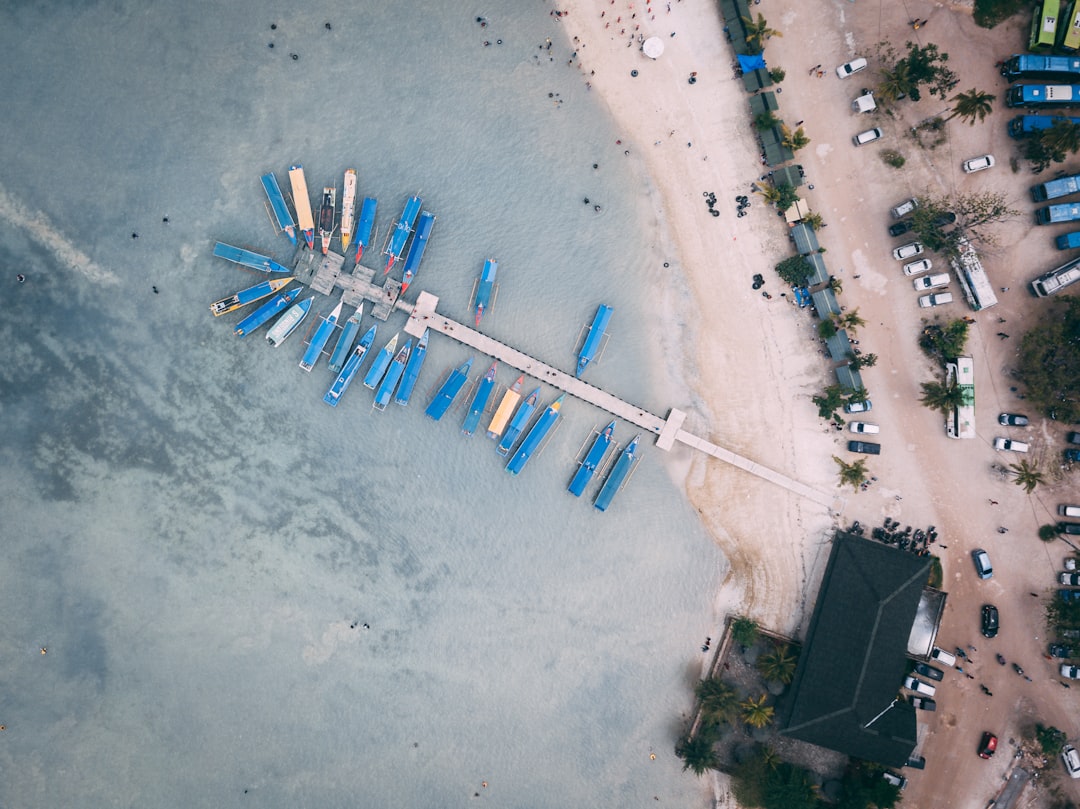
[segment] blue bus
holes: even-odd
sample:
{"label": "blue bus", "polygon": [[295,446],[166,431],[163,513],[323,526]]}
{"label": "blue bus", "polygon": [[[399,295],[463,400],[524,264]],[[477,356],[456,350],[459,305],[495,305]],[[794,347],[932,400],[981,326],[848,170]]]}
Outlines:
{"label": "blue bus", "polygon": [[1021,138],[1033,135],[1052,127],[1056,121],[1066,121],[1073,125],[1080,126],[1080,117],[1068,117],[1048,115],[1021,115],[1013,118],[1008,125],[1008,134],[1014,138]]}
{"label": "blue bus", "polygon": [[1041,225],[1080,221],[1080,203],[1061,203],[1044,207],[1039,209],[1035,212],[1036,222]]}
{"label": "blue bus", "polygon": [[1067,80],[1080,77],[1080,57],[1068,56],[1051,56],[1029,54],[1014,55],[1005,61],[1000,74],[1010,81],[1036,79],[1054,79]]}
{"label": "blue bus", "polygon": [[1035,202],[1049,201],[1074,194],[1080,193],[1080,175],[1071,175],[1057,178],[1031,187],[1031,195]]}
{"label": "blue bus", "polygon": [[1055,242],[1057,249],[1062,250],[1076,249],[1080,247],[1080,231],[1061,235],[1056,238]]}
{"label": "blue bus", "polygon": [[1080,106],[1080,85],[1014,85],[1007,90],[1006,97],[1006,105],[1010,107],[1065,107]]}

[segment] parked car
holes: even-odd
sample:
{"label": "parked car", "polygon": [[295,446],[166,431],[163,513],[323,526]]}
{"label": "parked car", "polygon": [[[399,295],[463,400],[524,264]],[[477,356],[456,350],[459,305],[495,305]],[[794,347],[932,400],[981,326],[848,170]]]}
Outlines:
{"label": "parked car", "polygon": [[898,237],[908,232],[913,228],[913,224],[912,220],[903,220],[890,226],[889,231],[890,236],[894,237]]}
{"label": "parked car", "polygon": [[925,308],[943,305],[953,302],[953,297],[951,293],[947,292],[937,293],[921,296],[918,300],[919,306]]}
{"label": "parked car", "polygon": [[1061,677],[1075,680],[1080,679],[1080,667],[1068,664],[1061,664],[1059,672]]}
{"label": "parked car", "polygon": [[950,282],[950,277],[949,273],[941,273],[939,274],[933,274],[916,278],[913,282],[914,289],[918,291],[928,290],[947,286]]}
{"label": "parked car", "polygon": [[862,401],[850,401],[845,403],[843,408],[846,413],[851,414],[872,411],[872,404],[871,400],[867,399]]}
{"label": "parked car", "polygon": [[972,173],[990,168],[996,164],[993,155],[987,154],[981,156],[969,159],[963,162],[962,166],[964,173]]}
{"label": "parked car", "polygon": [[1080,778],[1080,753],[1070,744],[1066,744],[1062,750],[1062,759],[1068,775],[1073,779]]}
{"label": "parked car", "polygon": [[1069,659],[1074,657],[1074,651],[1072,648],[1062,644],[1055,643],[1048,646],[1051,657],[1063,659]]}
{"label": "parked car", "polygon": [[862,57],[858,57],[836,68],[836,71],[839,78],[846,78],[867,68],[868,64],[867,60]]}
{"label": "parked car", "polygon": [[1060,599],[1067,603],[1074,601],[1080,601],[1080,590],[1060,589],[1057,592]]}
{"label": "parked car", "polygon": [[1080,535],[1080,523],[1062,521],[1056,524],[1057,533],[1067,535]]}
{"label": "parked car", "polygon": [[848,451],[874,455],[879,455],[881,450],[881,445],[873,442],[867,442],[855,440],[850,440],[847,445]]}
{"label": "parked car", "polygon": [[1027,416],[1019,414],[1009,413],[1000,413],[998,419],[999,426],[1017,426],[1021,427],[1029,425],[1029,420]]}
{"label": "parked car", "polygon": [[909,702],[914,708],[932,712],[936,710],[936,702],[932,699],[926,697],[916,696],[909,696]]}
{"label": "parked car", "polygon": [[853,137],[853,141],[854,145],[859,146],[870,143],[882,138],[883,134],[881,128],[873,128],[860,133]]}
{"label": "parked car", "polygon": [[937,681],[941,681],[944,676],[944,672],[939,669],[922,662],[916,662],[913,668],[914,672],[924,677]]}
{"label": "parked car", "polygon": [[909,198],[909,199],[892,208],[890,212],[894,219],[901,219],[908,214],[915,210],[915,208],[919,207],[919,201],[915,198]]}
{"label": "parked car", "polygon": [[1076,587],[1080,585],[1080,573],[1076,572],[1063,572],[1059,574],[1059,582],[1063,585]]}
{"label": "parked car", "polygon": [[880,427],[875,424],[858,421],[848,423],[848,428],[852,433],[865,434],[878,434],[880,431]]}
{"label": "parked car", "polygon": [[1002,437],[996,437],[993,443],[994,449],[1000,451],[1010,451],[1024,453],[1029,452],[1029,446],[1027,443]]}
{"label": "parked car", "polygon": [[940,214],[932,219],[932,225],[939,228],[944,227],[955,222],[957,218],[955,213],[946,211]]}
{"label": "parked car", "polygon": [[1072,431],[1067,433],[1065,438],[1068,443],[1080,445],[1080,432]]}
{"label": "parked car", "polygon": [[947,666],[951,667],[955,666],[956,660],[956,656],[935,646],[930,653],[930,659]]}
{"label": "parked car", "polygon": [[882,773],[883,779],[888,783],[898,788],[899,791],[903,791],[907,785],[907,781],[906,777],[892,772],[892,771],[887,770]]}
{"label": "parked car", "polygon": [[920,755],[911,755],[908,759],[904,767],[914,769],[923,770],[925,769],[926,761],[925,757]]}
{"label": "parked car", "polygon": [[998,738],[992,733],[988,732],[984,732],[979,745],[978,754],[982,759],[988,759],[992,757],[996,751],[998,742]]}
{"label": "parked car", "polygon": [[1071,448],[1064,450],[1063,456],[1066,462],[1075,463],[1080,463],[1080,449]]}
{"label": "parked car", "polygon": [[1067,557],[1064,561],[1064,569],[1071,572],[1072,571],[1077,570],[1077,557]]}
{"label": "parked car", "polygon": [[981,630],[984,637],[991,639],[997,636],[999,629],[999,616],[998,609],[993,605],[988,604],[982,606],[981,621]]}
{"label": "parked car", "polygon": [[910,675],[905,678],[904,687],[917,693],[922,695],[931,697],[935,695],[937,689],[933,686]]}
{"label": "parked car", "polygon": [[991,562],[987,552],[982,549],[976,549],[972,551],[972,556],[975,568],[980,579],[987,579],[991,578],[993,574],[993,570]]}
{"label": "parked car", "polygon": [[923,258],[906,264],[903,267],[904,274],[910,276],[917,275],[921,273],[929,271],[933,267],[931,260]]}
{"label": "parked car", "polygon": [[[1058,512],[1060,516],[1073,517],[1080,517],[1080,505],[1060,504],[1058,507]],[[1066,567],[1066,569],[1075,569],[1075,559],[1070,559],[1074,566],[1073,568]]]}
{"label": "parked car", "polygon": [[892,252],[894,259],[901,261],[920,255],[924,252],[923,245],[917,241],[911,242],[894,249]]}

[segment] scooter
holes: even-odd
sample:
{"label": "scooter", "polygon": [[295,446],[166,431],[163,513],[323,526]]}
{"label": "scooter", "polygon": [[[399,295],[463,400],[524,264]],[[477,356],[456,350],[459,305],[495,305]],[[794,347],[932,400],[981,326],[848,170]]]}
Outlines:
{"label": "scooter", "polygon": [[1002,665],[1006,665],[1006,660],[999,652],[996,656],[997,662]]}

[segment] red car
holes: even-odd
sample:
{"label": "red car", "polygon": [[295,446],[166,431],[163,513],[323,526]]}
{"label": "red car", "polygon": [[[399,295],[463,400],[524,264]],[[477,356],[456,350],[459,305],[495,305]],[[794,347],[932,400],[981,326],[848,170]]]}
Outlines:
{"label": "red car", "polygon": [[980,744],[978,753],[981,758],[988,759],[992,757],[996,750],[998,742],[998,738],[993,734],[989,732],[984,732]]}

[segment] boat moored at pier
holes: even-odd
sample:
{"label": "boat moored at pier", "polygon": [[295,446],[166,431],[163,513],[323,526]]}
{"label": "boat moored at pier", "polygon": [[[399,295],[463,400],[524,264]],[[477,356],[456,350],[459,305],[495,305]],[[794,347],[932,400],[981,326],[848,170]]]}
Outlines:
{"label": "boat moored at pier", "polygon": [[481,320],[485,312],[490,307],[493,288],[499,262],[493,259],[487,259],[485,263],[478,285],[474,302],[475,318],[475,326],[479,328]]}
{"label": "boat moored at pier", "polygon": [[504,394],[489,424],[487,432],[489,438],[495,440],[499,439],[521,397],[520,393],[524,382],[524,375],[520,375],[509,389]]}
{"label": "boat moored at pier", "polygon": [[295,280],[293,277],[267,280],[222,299],[211,304],[210,309],[215,317],[231,312],[247,304],[269,296],[273,294],[286,285]]}
{"label": "boat moored at pier", "polygon": [[363,303],[361,303],[351,317],[346,321],[330,359],[328,367],[332,373],[339,373],[347,359],[354,339],[359,330],[363,312]]}
{"label": "boat moored at pier", "polygon": [[485,410],[494,388],[498,362],[496,360],[491,366],[478,385],[469,408],[469,412],[463,424],[462,431],[467,436],[473,435]]}
{"label": "boat moored at pier", "polygon": [[328,391],[324,396],[324,402],[332,406],[336,407],[355,376],[366,354],[372,345],[376,335],[377,324],[371,326],[360,340],[355,349],[348,358],[343,368]]}
{"label": "boat moored at pier", "polygon": [[612,420],[603,431],[597,434],[596,438],[574,476],[567,490],[576,497],[580,497],[598,469],[603,462],[613,441],[613,434],[616,422]]}
{"label": "boat moored at pier", "polygon": [[335,228],[336,210],[336,186],[323,188],[320,210],[320,220],[319,225],[322,254],[327,256]]}
{"label": "boat moored at pier", "polygon": [[358,224],[356,237],[357,247],[355,262],[359,263],[362,257],[364,249],[370,244],[377,207],[377,198],[367,197],[363,201]]}
{"label": "boat moored at pier", "polygon": [[518,408],[506,429],[496,450],[501,455],[506,456],[526,426],[536,408],[539,395],[541,391],[538,386],[533,392],[528,395]]}
{"label": "boat moored at pier", "polygon": [[507,464],[505,469],[513,475],[519,474],[526,464],[548,435],[559,418],[561,407],[566,395],[564,392],[549,406],[529,431]]}
{"label": "boat moored at pier", "polygon": [[401,293],[404,294],[412,282],[418,269],[427,245],[427,241],[436,218],[433,214],[423,211],[420,216],[405,264]]}
{"label": "boat moored at pier", "polygon": [[395,334],[387,343],[375,358],[364,379],[363,385],[368,388],[374,390],[381,380],[388,367],[392,361],[398,342],[399,334]]}
{"label": "boat moored at pier", "polygon": [[452,372],[440,388],[432,402],[428,406],[425,411],[427,415],[436,421],[440,420],[449,408],[466,381],[474,359],[470,357],[467,361]]}
{"label": "boat moored at pier", "polygon": [[342,248],[343,254],[348,248],[352,237],[355,209],[355,198],[357,183],[357,173],[355,169],[347,169],[344,175],[344,179],[340,227]]}
{"label": "boat moored at pier", "polygon": [[289,174],[293,196],[293,202],[297,217],[297,224],[309,249],[314,249],[314,223],[310,199],[303,168],[299,163],[290,167]]}
{"label": "boat moored at pier", "polygon": [[244,337],[257,329],[283,310],[296,299],[303,289],[302,286],[283,291],[242,320],[235,328],[235,332],[239,337]]}
{"label": "boat moored at pier", "polygon": [[390,400],[407,364],[413,342],[409,339],[399,351],[387,370],[385,375],[376,392],[373,407],[378,410],[383,411]]}
{"label": "boat moored at pier", "polygon": [[602,304],[598,309],[583,345],[579,353],[575,376],[580,377],[582,373],[590,362],[594,360],[602,342],[607,325],[613,312],[613,308]]}
{"label": "boat moored at pier", "polygon": [[310,372],[321,356],[324,348],[334,330],[342,309],[343,304],[339,302],[330,314],[320,324],[316,330],[302,359],[299,364],[300,369]]}
{"label": "boat moored at pier", "polygon": [[232,246],[221,242],[216,242],[213,253],[217,257],[266,273],[290,273],[289,269],[267,257],[246,249]]}
{"label": "boat moored at pier", "polygon": [[611,472],[601,488],[594,503],[594,507],[601,512],[606,511],[614,497],[623,487],[636,462],[636,450],[640,437],[640,433],[624,449]]}
{"label": "boat moored at pier", "polygon": [[286,311],[270,329],[266,336],[267,342],[273,347],[279,347],[296,329],[306,317],[312,306],[314,300],[314,296],[295,304]]}
{"label": "boat moored at pier", "polygon": [[402,406],[407,406],[423,365],[426,353],[429,337],[429,329],[425,329],[418,341],[416,348],[411,354],[402,376],[401,382],[395,396],[395,403]]}
{"label": "boat moored at pier", "polygon": [[414,195],[406,203],[402,214],[391,236],[387,247],[384,252],[388,257],[384,271],[384,275],[389,273],[397,259],[401,257],[406,242],[418,215],[422,204],[421,197]]}
{"label": "boat moored at pier", "polygon": [[294,246],[297,242],[295,223],[286,203],[275,175],[273,171],[261,176],[261,180],[279,230],[285,233]]}

